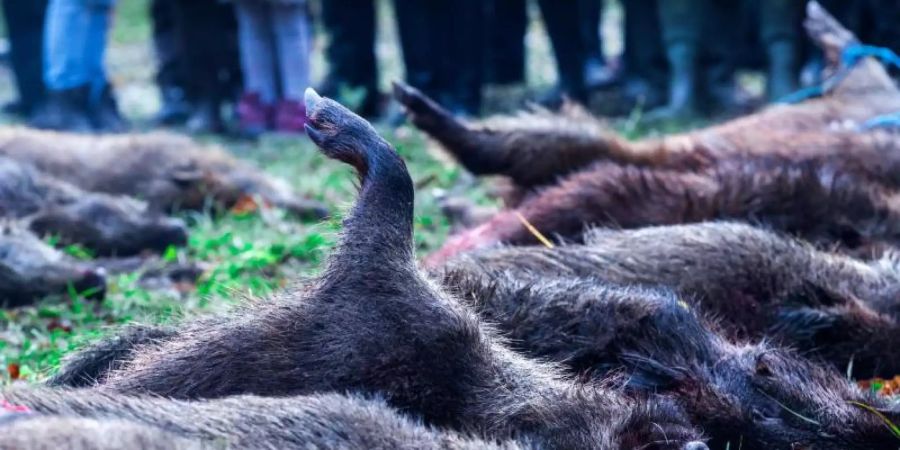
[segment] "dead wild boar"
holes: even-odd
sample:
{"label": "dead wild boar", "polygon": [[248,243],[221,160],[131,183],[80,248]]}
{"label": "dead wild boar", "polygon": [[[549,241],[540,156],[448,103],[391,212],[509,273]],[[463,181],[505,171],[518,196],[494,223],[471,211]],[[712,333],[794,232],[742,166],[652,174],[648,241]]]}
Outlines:
{"label": "dead wild boar", "polygon": [[631,389],[672,395],[709,437],[710,448],[778,449],[853,449],[896,448],[900,441],[885,423],[900,420],[900,409],[885,398],[862,391],[839,372],[767,343],[734,343],[721,337],[694,309],[669,290],[636,286],[625,287],[589,277],[554,276],[539,272],[499,271],[475,273],[448,273],[445,280],[486,319],[496,324],[519,349],[533,356],[565,364],[574,372],[603,378],[610,371],[625,371]]}
{"label": "dead wild boar", "polygon": [[0,217],[7,219],[19,219],[38,235],[56,235],[62,244],[80,244],[100,255],[134,255],[145,250],[162,251],[168,247],[184,245],[187,241],[186,227],[181,220],[166,217],[157,212],[150,211],[144,203],[125,197],[84,191],[68,183],[57,180],[29,166],[5,157],[0,157]]}
{"label": "dead wild boar", "polygon": [[605,162],[595,164],[591,170],[577,173],[525,200],[515,209],[501,211],[482,224],[449,238],[442,248],[427,258],[426,264],[433,267],[459,253],[502,243],[524,245],[536,243],[535,229],[551,238],[576,242],[590,226],[631,228],[722,220],[738,220],[761,224],[825,245],[839,244],[849,250],[882,242],[895,245],[900,243],[900,192],[892,191],[850,173],[835,171],[832,167],[809,164],[790,164],[783,161],[755,159],[720,164],[713,169],[696,173],[651,169]]}
{"label": "dead wild boar", "polygon": [[37,299],[56,294],[64,294],[73,289],[78,293],[83,293],[90,298],[102,298],[105,293],[106,283],[104,272],[72,259],[48,245],[29,231],[23,229],[15,224],[0,224],[0,306],[13,307],[29,304]]}
{"label": "dead wild boar", "polygon": [[871,118],[900,111],[900,92],[881,63],[868,57],[852,67],[842,67],[841,53],[848,46],[860,42],[815,2],[809,2],[805,26],[812,40],[826,53],[832,71],[841,74],[826,82],[826,95],[796,104],[772,106],[754,114],[711,127],[676,135],[630,142],[619,136],[595,118],[571,105],[563,109],[560,115],[541,110],[510,117],[497,117],[474,123],[460,121],[415,89],[401,84],[395,84],[395,98],[406,108],[413,123],[438,141],[469,170],[475,174],[507,175],[523,188],[552,184],[560,177],[585,168],[598,161],[674,170],[700,170],[732,158],[775,155],[788,161],[800,162],[812,159],[829,163],[896,187],[900,184],[900,135],[880,131],[860,132],[854,127]]}
{"label": "dead wild boar", "polygon": [[212,203],[223,208],[230,208],[244,197],[259,197],[263,202],[286,209],[298,215],[321,218],[328,212],[320,203],[299,197],[284,181],[271,176],[252,166],[235,158],[219,147],[210,145],[204,146],[186,137],[163,133],[99,136],[71,134],[12,127],[0,128],[0,154],[19,162],[29,164],[44,172],[88,191],[130,196],[146,201],[152,209],[160,211],[185,210],[200,210]]}
{"label": "dead wild boar", "polygon": [[74,448],[78,450],[125,448],[176,448],[309,449],[481,449],[510,450],[532,448],[526,443],[481,441],[448,431],[439,431],[401,414],[380,400],[331,393],[318,395],[278,398],[239,396],[216,400],[187,402],[154,397],[115,395],[86,390],[63,390],[17,388],[0,392],[0,398],[9,404],[27,408],[30,414],[14,413],[15,419],[5,422],[0,415],[0,449],[27,450],[31,449]]}
{"label": "dead wild boar", "polygon": [[[552,238],[575,239],[589,225],[635,227],[726,219],[759,222],[817,241],[841,243],[850,250],[882,241],[897,244],[896,216],[900,210],[900,134],[882,130],[862,131],[845,126],[900,109],[900,92],[879,62],[868,58],[847,69],[846,76],[838,77],[825,96],[796,105],[775,106],[751,116],[691,133],[632,143],[619,138],[583,113],[559,117],[544,112],[472,125],[458,121],[414,89],[398,85],[394,92],[410,113],[414,123],[432,135],[474,173],[508,175],[521,189],[513,194],[513,210],[503,211],[487,222],[451,238],[428,262],[432,267],[457,253],[502,242],[519,245],[536,242],[529,225]],[[838,53],[856,40],[816,4],[811,2],[807,26],[812,37],[839,63]]]}
{"label": "dead wild boar", "polygon": [[851,366],[853,376],[863,379],[879,376],[890,378],[900,373],[900,263],[892,253],[874,261],[862,261],[842,255],[818,250],[808,244],[766,230],[737,223],[707,223],[703,224],[651,227],[634,230],[594,230],[586,236],[584,245],[565,245],[550,249],[543,247],[509,247],[483,250],[460,256],[446,264],[438,272],[475,275],[505,271],[513,274],[588,277],[612,283],[669,287],[705,313],[716,318],[729,337],[735,339],[761,339],[769,337],[825,360],[844,373]]}
{"label": "dead wild boar", "polygon": [[[448,428],[492,441],[515,439],[549,448],[596,448],[698,449],[707,448],[681,411],[665,396],[626,396],[614,387],[596,383],[577,384],[555,366],[526,358],[511,350],[469,309],[424,277],[416,268],[412,241],[413,185],[403,161],[368,123],[338,104],[309,90],[305,96],[310,119],[306,134],[330,157],[354,166],[360,178],[360,197],[343,222],[343,235],[322,276],[298,288],[264,302],[255,302],[229,314],[181,324],[171,334],[125,349],[114,346],[111,351],[126,358],[108,371],[94,370],[101,365],[84,360],[110,359],[89,348],[70,359],[90,371],[101,372],[94,389],[103,392],[150,394],[179,399],[210,399],[246,394],[283,397],[336,391],[383,396],[391,406],[420,416],[430,425]],[[69,380],[85,380],[72,373]]]}

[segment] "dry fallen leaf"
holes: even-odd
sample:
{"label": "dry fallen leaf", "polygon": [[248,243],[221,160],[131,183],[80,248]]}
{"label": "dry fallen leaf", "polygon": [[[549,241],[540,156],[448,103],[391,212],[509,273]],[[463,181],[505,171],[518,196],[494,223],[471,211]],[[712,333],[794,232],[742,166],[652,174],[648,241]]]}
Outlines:
{"label": "dry fallen leaf", "polygon": [[870,390],[876,393],[886,396],[900,395],[900,374],[891,379],[885,379],[877,378],[869,380],[863,380],[858,383],[861,388],[866,390]]}
{"label": "dry fallen leaf", "polygon": [[11,363],[7,365],[7,372],[9,373],[10,379],[15,380],[19,379],[20,377],[20,369],[19,365],[14,363]]}
{"label": "dry fallen leaf", "polygon": [[265,204],[260,204],[255,197],[248,195],[244,195],[239,198],[231,208],[231,212],[238,215],[254,213],[261,209],[265,209],[271,207],[271,205]]}

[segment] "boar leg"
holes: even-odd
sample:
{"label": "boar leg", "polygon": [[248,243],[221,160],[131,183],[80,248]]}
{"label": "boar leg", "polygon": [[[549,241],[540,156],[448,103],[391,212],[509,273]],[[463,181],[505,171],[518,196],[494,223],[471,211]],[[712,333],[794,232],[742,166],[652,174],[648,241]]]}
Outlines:
{"label": "boar leg", "polygon": [[119,330],[116,335],[102,340],[88,347],[70,355],[64,360],[61,368],[56,374],[47,380],[48,386],[84,387],[92,385],[102,381],[107,373],[120,367],[130,360],[139,347],[164,340],[175,335],[175,331],[170,328],[139,325],[132,325]]}
{"label": "boar leg", "polygon": [[585,112],[568,107],[568,114],[554,114],[547,111],[535,111],[512,117],[500,117],[476,123],[466,123],[456,118],[435,102],[414,88],[398,83],[394,83],[394,96],[404,106],[413,124],[436,140],[468,170],[477,175],[506,175],[521,187],[534,187],[550,183],[559,177],[584,167],[594,161],[606,158],[628,162],[643,159],[640,155],[633,153],[630,145],[611,130]]}

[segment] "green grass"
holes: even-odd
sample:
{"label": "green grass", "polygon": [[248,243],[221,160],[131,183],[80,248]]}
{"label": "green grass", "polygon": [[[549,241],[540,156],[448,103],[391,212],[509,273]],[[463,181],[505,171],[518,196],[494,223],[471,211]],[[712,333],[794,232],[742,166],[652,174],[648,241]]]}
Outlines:
{"label": "green grass", "polygon": [[114,26],[111,35],[112,42],[116,44],[132,44],[149,41],[151,34],[151,23],[148,18],[150,7],[150,0],[119,0],[117,4],[117,8]]}
{"label": "green grass", "polygon": [[[139,273],[112,278],[105,300],[99,303],[81,299],[76,292],[60,298],[45,299],[34,306],[0,311],[0,385],[15,379],[38,381],[56,369],[63,355],[112,331],[119,325],[130,322],[163,323],[223,310],[249,296],[265,296],[277,291],[299,277],[315,274],[328,250],[334,245],[342,213],[353,203],[356,194],[355,177],[348,166],[324,158],[307,139],[268,137],[256,144],[223,142],[236,155],[255,161],[267,171],[290,181],[298,191],[318,199],[331,206],[334,218],[322,223],[298,222],[276,211],[244,215],[231,214],[215,218],[201,214],[187,215],[191,236],[187,247],[166,251],[165,259],[200,262],[207,270],[193,289],[149,292],[138,285]],[[120,0],[117,6],[107,63],[120,93],[120,102],[126,113],[139,122],[145,121],[156,108],[156,93],[152,83],[154,67],[150,42],[149,0]],[[461,173],[456,166],[438,160],[426,150],[422,136],[407,129],[382,131],[404,157],[415,181],[429,180],[417,194],[415,227],[416,241],[420,254],[435,248],[445,239],[448,228],[434,201],[437,190],[453,185]],[[396,51],[389,51],[381,60],[392,68],[385,77],[395,77],[400,73]],[[61,249],[77,259],[91,259],[91,252],[77,245]],[[316,66],[322,66],[320,44],[313,56]],[[396,38],[389,28],[379,39],[390,41]],[[487,201],[482,191],[471,191],[475,199]]]}
{"label": "green grass", "polygon": [[[166,251],[163,258],[174,261],[199,261],[208,268],[195,287],[187,292],[147,291],[138,286],[138,274],[119,275],[112,280],[106,299],[98,303],[82,299],[75,293],[59,298],[43,300],[34,306],[0,311],[0,385],[16,378],[28,381],[38,381],[56,369],[63,355],[110,332],[117,325],[135,321],[143,323],[166,323],[186,317],[223,310],[249,296],[267,296],[300,277],[315,274],[328,251],[335,243],[341,215],[356,197],[355,177],[347,165],[324,158],[307,139],[265,138],[257,145],[231,144],[235,152],[251,156],[270,172],[292,181],[298,189],[333,206],[334,218],[320,223],[299,222],[275,210],[246,214],[229,214],[217,218],[199,214],[184,216],[192,228],[188,247]],[[445,238],[448,228],[436,205],[434,194],[438,188],[452,185],[459,177],[459,170],[436,159],[427,151],[420,135],[402,128],[398,133],[387,130],[383,132],[405,158],[414,180],[433,179],[428,186],[417,193],[415,225],[416,241],[420,254],[436,248]],[[66,247],[65,252],[82,259],[90,258],[90,253],[79,247]],[[473,194],[477,198],[486,198],[477,189]]]}

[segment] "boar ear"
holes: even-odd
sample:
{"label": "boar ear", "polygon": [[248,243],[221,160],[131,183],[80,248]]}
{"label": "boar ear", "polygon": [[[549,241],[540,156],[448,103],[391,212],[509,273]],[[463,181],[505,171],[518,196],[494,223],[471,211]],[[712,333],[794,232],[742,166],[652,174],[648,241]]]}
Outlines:
{"label": "boar ear", "polygon": [[821,309],[811,308],[791,308],[782,311],[777,314],[775,322],[770,331],[774,334],[788,337],[794,340],[800,341],[813,342],[820,338],[822,333],[826,333],[835,327],[838,317],[830,311]]}
{"label": "boar ear", "polygon": [[678,389],[687,378],[683,372],[676,368],[666,366],[659,362],[643,356],[633,354],[624,356],[627,365],[633,369],[628,380],[628,387],[638,390],[646,390],[650,391]]}
{"label": "boar ear", "polygon": [[178,186],[183,188],[195,185],[203,179],[203,172],[199,169],[195,167],[177,167],[172,170],[169,175],[171,181]]}

